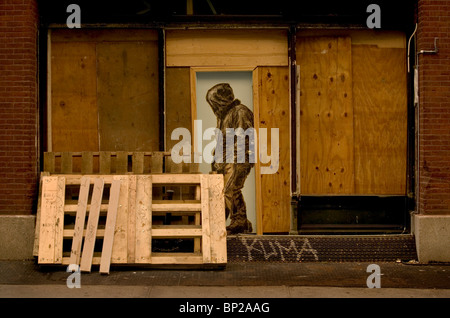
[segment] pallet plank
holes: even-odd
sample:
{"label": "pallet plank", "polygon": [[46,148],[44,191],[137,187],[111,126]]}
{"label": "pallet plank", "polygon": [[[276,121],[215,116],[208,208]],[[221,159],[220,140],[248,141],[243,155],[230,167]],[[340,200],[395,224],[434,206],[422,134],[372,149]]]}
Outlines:
{"label": "pallet plank", "polygon": [[120,187],[120,180],[114,180],[112,183],[110,193],[108,210],[103,243],[101,259],[100,266],[100,273],[105,274],[109,274],[112,252],[116,220],[119,201]]}
{"label": "pallet plank", "polygon": [[209,208],[210,230],[211,258],[211,263],[227,263],[226,238],[227,234],[226,229],[224,191],[224,182],[222,174],[213,174],[208,176],[209,180]]}
{"label": "pallet plank", "polygon": [[54,173],[55,171],[55,154],[52,152],[45,152],[44,155],[44,171],[50,173]]}
{"label": "pallet plank", "polygon": [[100,174],[110,174],[111,172],[111,152],[103,151],[99,153],[99,166]]}
{"label": "pallet plank", "polygon": [[94,184],[94,188],[91,203],[91,210],[89,211],[89,215],[85,240],[81,259],[80,270],[83,272],[91,272],[92,259],[94,251],[96,236],[97,229],[100,211],[100,207],[103,193],[104,184],[104,180],[101,178],[97,178]]}
{"label": "pallet plank", "polygon": [[136,201],[136,219],[135,226],[136,224],[135,241],[135,263],[151,263],[151,248],[152,226],[152,183],[151,176],[137,176]]}
{"label": "pallet plank", "polygon": [[[43,264],[54,264],[62,261],[62,249],[60,254],[59,248],[62,244],[62,231],[64,211],[63,209],[65,192],[64,179],[63,177],[45,176],[43,179],[42,200],[41,213],[41,222],[39,238],[39,250],[38,263]],[[59,238],[59,232],[61,229],[61,234]]]}
{"label": "pallet plank", "polygon": [[161,212],[165,211],[170,212],[190,212],[201,211],[202,207],[201,203],[183,203],[177,204],[169,203],[167,203],[162,204],[152,204],[152,211],[157,212]]}
{"label": "pallet plank", "polygon": [[170,184],[168,185],[175,184],[199,184],[200,182],[200,174],[162,174],[160,175],[154,175],[152,181],[153,179],[153,184]]}
{"label": "pallet plank", "polygon": [[137,180],[136,175],[129,175],[128,211],[128,219],[127,252],[127,259],[128,263],[135,263],[136,239],[136,194]]}
{"label": "pallet plank", "polygon": [[61,155],[61,173],[72,173],[73,171],[73,158],[71,153],[69,152],[63,152]]}
{"label": "pallet plank", "polygon": [[72,243],[70,260],[70,264],[74,264],[78,265],[80,261],[81,253],[81,249],[84,229],[86,216],[86,211],[89,194],[90,182],[90,177],[82,177],[80,187],[79,198],[77,206],[76,217],[73,235]]}
{"label": "pallet plank", "polygon": [[118,210],[117,213],[115,230],[114,235],[114,242],[112,250],[111,263],[120,264],[127,263],[128,225],[128,206],[129,184],[129,176],[114,176],[113,179],[116,180],[120,180],[120,189]]}
{"label": "pallet plank", "polygon": [[143,174],[144,172],[144,152],[134,152],[132,156],[132,172],[135,174]]}
{"label": "pallet plank", "polygon": [[41,172],[40,177],[39,189],[38,198],[37,209],[36,214],[35,233],[33,251],[33,256],[38,256],[39,254],[39,243],[40,227],[41,215],[42,195],[42,191],[43,177],[49,175],[49,172],[43,171],[45,172]]}
{"label": "pallet plank", "polygon": [[84,174],[92,174],[93,172],[93,161],[94,155],[93,157],[93,152],[82,152],[82,160],[81,173]]}
{"label": "pallet plank", "polygon": [[201,237],[203,232],[201,226],[190,225],[186,226],[178,225],[170,226],[165,225],[161,226],[152,226],[152,238],[182,238]]}
{"label": "pallet plank", "polygon": [[117,174],[126,174],[128,171],[128,152],[122,151],[120,151],[116,153],[116,159],[115,166],[116,170],[115,170]]}
{"label": "pallet plank", "polygon": [[209,180],[208,175],[201,175],[201,197],[202,211],[201,215],[202,219],[202,247],[203,263],[211,263],[211,257],[210,226],[209,203]]}

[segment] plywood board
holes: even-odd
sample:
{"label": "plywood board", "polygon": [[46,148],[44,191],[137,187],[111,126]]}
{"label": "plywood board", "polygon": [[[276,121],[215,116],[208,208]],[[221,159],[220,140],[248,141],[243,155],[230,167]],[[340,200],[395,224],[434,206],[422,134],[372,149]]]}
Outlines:
{"label": "plywood board", "polygon": [[98,72],[98,102],[100,147],[100,151],[150,151],[159,149],[159,118],[158,95],[158,48],[157,41],[147,42],[103,42],[97,44]]}
{"label": "plywood board", "polygon": [[179,128],[185,128],[191,131],[191,113],[190,80],[190,69],[187,67],[168,67],[165,74],[166,82],[166,148],[169,152],[176,143],[180,140],[171,140],[171,135],[174,129]]}
{"label": "plywood board", "polygon": [[97,79],[96,64],[96,44],[89,42],[74,42],[68,43],[58,42],[51,44],[51,111],[51,129],[52,151],[99,151],[98,137]]}
{"label": "plywood board", "polygon": [[407,139],[407,106],[405,50],[400,48],[380,48],[369,45],[354,45],[352,49],[353,65],[353,87],[355,124],[354,128],[355,156],[355,190],[357,194],[406,195]]}
{"label": "plywood board", "polygon": [[[260,174],[261,186],[261,192],[262,220],[263,224],[262,231],[265,233],[288,232],[290,227],[290,140],[289,79],[289,72],[287,67],[258,67],[259,117],[259,128],[267,128],[267,141],[268,155],[273,151],[278,151],[279,155],[278,170],[272,174]],[[279,149],[271,149],[271,128],[278,128],[279,136]],[[275,166],[275,161],[268,164]]]}
{"label": "plywood board", "polygon": [[172,30],[166,31],[166,66],[262,66],[267,65],[288,66],[288,49],[287,32],[283,30]]}
{"label": "plywood board", "polygon": [[330,37],[308,37],[297,39],[297,62],[300,66],[300,136],[301,194],[325,195],[330,194],[354,194],[353,114],[352,97],[351,42],[350,38]]}

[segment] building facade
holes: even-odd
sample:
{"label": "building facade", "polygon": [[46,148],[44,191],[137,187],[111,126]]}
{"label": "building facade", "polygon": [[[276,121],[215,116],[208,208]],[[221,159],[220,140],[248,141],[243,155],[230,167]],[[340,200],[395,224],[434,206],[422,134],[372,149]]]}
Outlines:
{"label": "building facade", "polygon": [[[450,177],[446,164],[450,157],[449,123],[450,60],[448,55],[450,2],[434,0],[402,1],[394,5],[382,0],[374,8],[369,1],[324,2],[306,5],[283,2],[276,4],[255,3],[176,1],[165,5],[150,1],[78,3],[80,10],[68,8],[70,1],[51,3],[34,0],[11,0],[0,3],[0,32],[1,174],[3,178],[0,194],[0,238],[12,244],[2,244],[2,258],[26,258],[31,252],[38,198],[40,172],[44,170],[44,152],[169,151],[180,141],[171,135],[176,128],[185,128],[196,138],[195,120],[207,122],[209,109],[202,106],[204,95],[203,88],[222,80],[233,83],[236,97],[242,99],[253,111],[256,130],[267,129],[267,158],[256,163],[245,196],[255,234],[310,235],[325,234],[368,235],[366,234],[414,235],[419,262],[450,261]],[[80,29],[74,24],[79,16],[81,21]]]}

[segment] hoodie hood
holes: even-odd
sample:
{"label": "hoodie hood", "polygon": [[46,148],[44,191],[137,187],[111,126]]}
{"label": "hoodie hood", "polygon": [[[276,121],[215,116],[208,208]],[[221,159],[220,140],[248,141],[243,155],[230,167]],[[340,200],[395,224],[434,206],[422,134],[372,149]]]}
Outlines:
{"label": "hoodie hood", "polygon": [[240,101],[235,102],[234,94],[231,86],[227,83],[221,83],[216,85],[209,89],[206,95],[206,99],[212,109],[214,113],[218,118],[218,119],[222,119],[228,111],[236,105],[240,103]]}

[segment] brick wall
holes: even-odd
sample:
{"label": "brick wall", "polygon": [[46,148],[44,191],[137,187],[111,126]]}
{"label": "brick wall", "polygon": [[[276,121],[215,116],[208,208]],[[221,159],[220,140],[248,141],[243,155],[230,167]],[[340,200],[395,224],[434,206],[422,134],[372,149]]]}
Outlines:
{"label": "brick wall", "polygon": [[36,144],[38,107],[37,102],[37,38],[38,20],[37,5],[35,0],[0,0],[0,7],[0,214],[29,214],[33,212],[33,205],[36,199],[37,166],[36,162],[37,154]]}
{"label": "brick wall", "polygon": [[438,44],[439,54],[430,54],[420,55],[419,61],[420,119],[420,160],[419,164],[420,172],[419,209],[422,214],[450,214],[450,0],[418,0],[418,51],[434,49],[434,38],[438,37]]}

